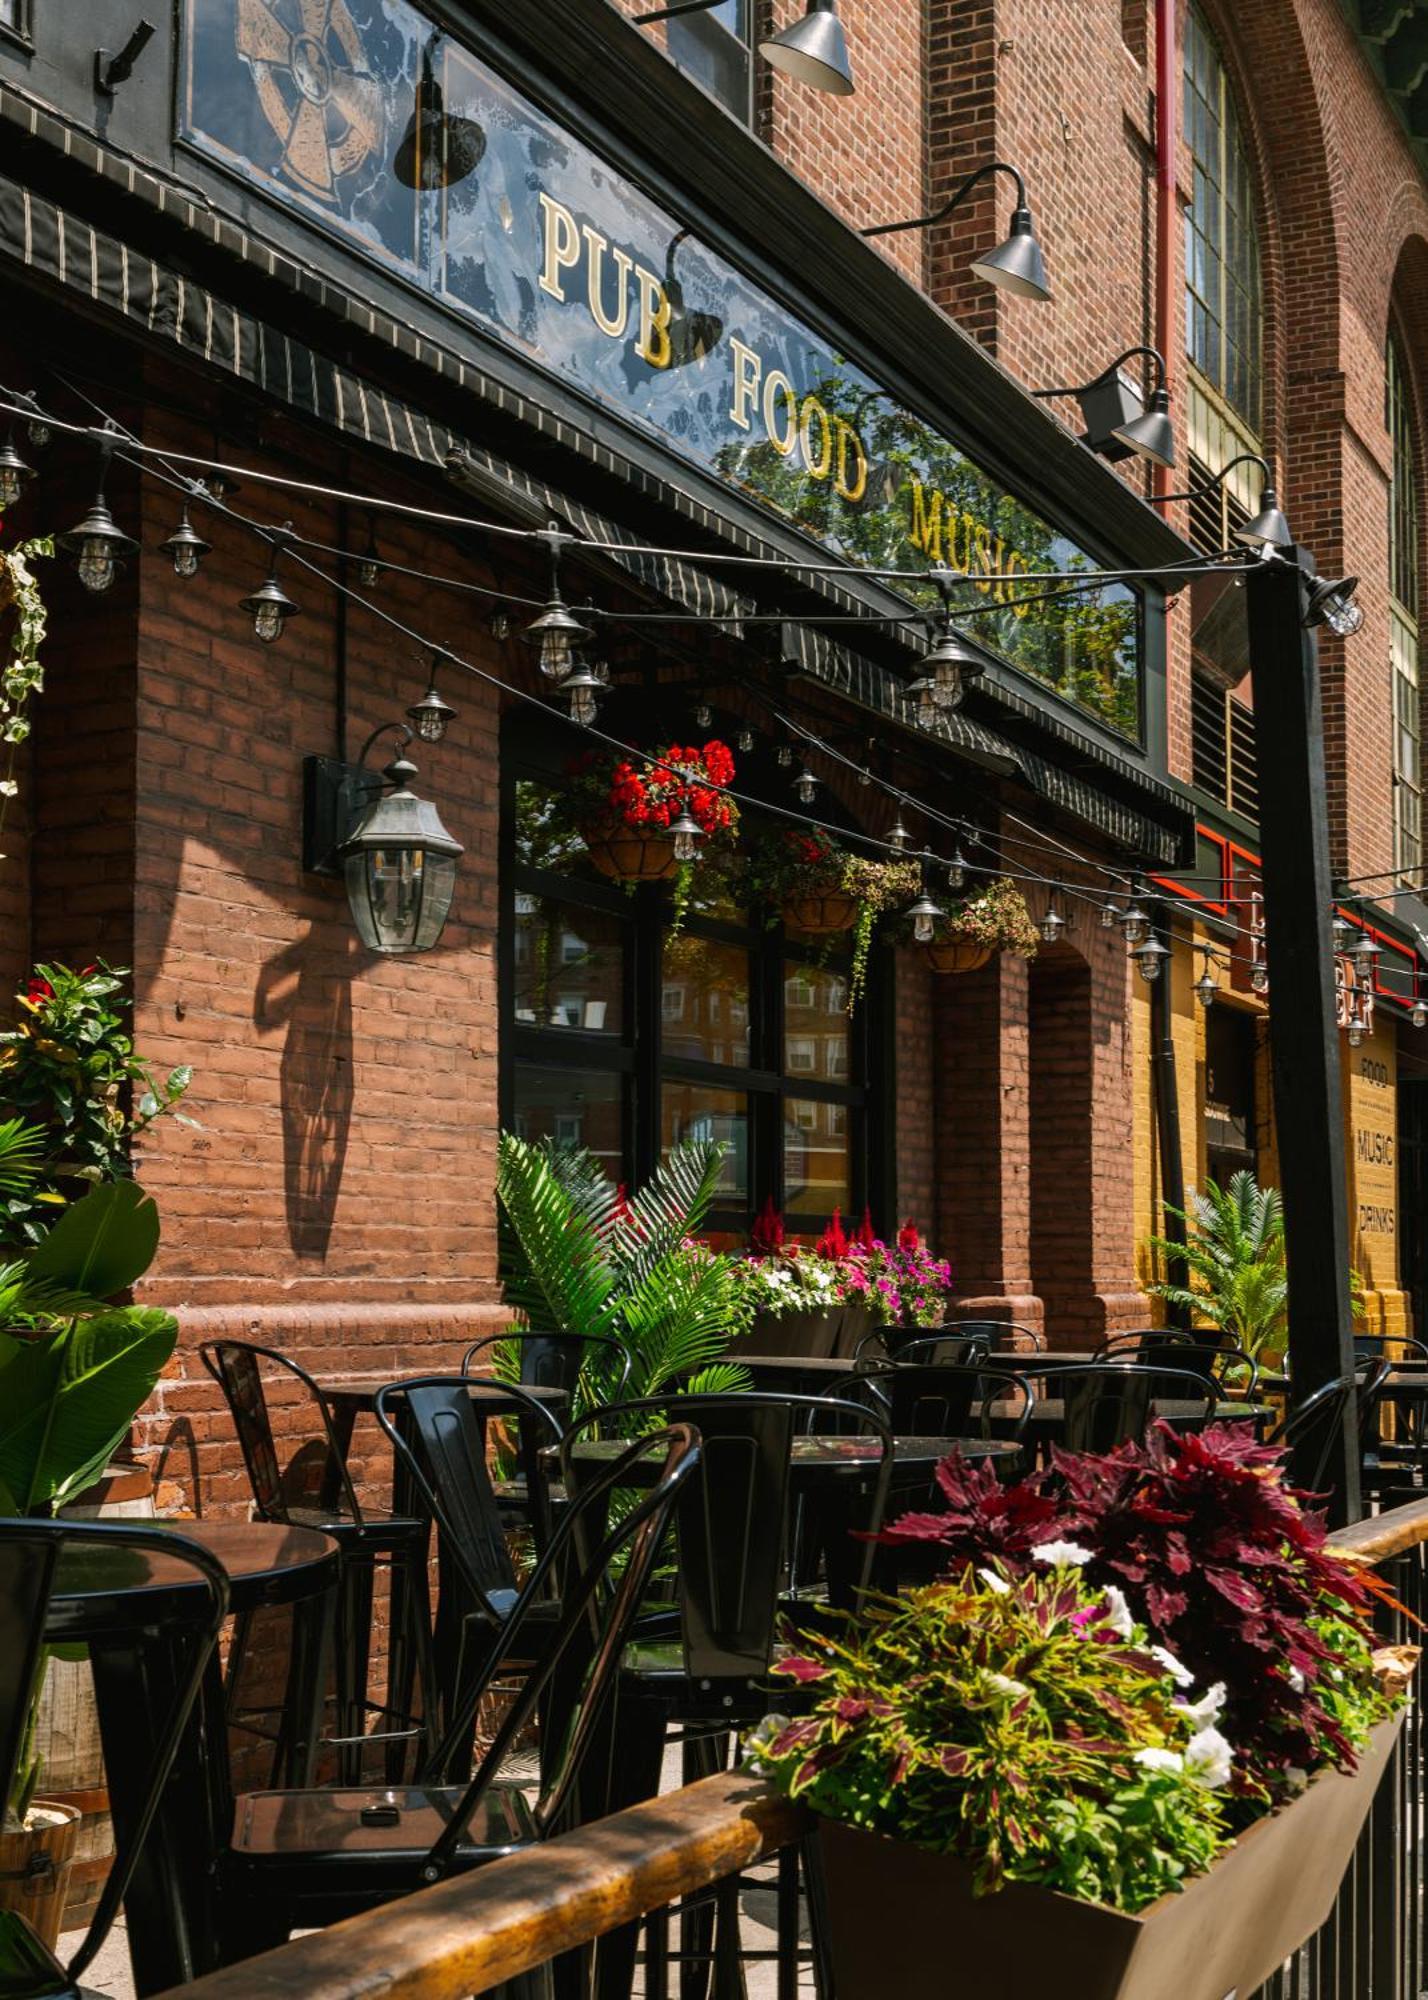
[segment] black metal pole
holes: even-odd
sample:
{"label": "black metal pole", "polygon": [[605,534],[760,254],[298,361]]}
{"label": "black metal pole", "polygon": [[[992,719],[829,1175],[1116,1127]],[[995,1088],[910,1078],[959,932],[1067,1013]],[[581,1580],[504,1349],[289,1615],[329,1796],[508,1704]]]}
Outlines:
{"label": "black metal pole", "polygon": [[[1185,1194],[1172,1022],[1173,1012],[1171,988],[1173,957],[1164,959],[1161,978],[1152,985],[1150,995],[1151,1054],[1162,1209],[1162,1232],[1166,1241],[1179,1247],[1181,1254],[1167,1256],[1166,1281],[1184,1287],[1189,1279],[1183,1251],[1186,1243]],[[1172,1303],[1167,1306],[1167,1321],[1171,1327],[1188,1328],[1192,1317],[1186,1305]]]}
{"label": "black metal pole", "polygon": [[[1329,924],[1332,893],[1318,652],[1313,632],[1304,623],[1312,561],[1302,548],[1258,562],[1246,577],[1259,776],[1266,958],[1270,985],[1271,1081],[1286,1235],[1289,1343],[1295,1401],[1353,1369],[1346,1169],[1339,1042]],[[1330,1439],[1322,1433],[1300,1441],[1295,1468],[1302,1481],[1322,1462],[1328,1467],[1330,1517],[1336,1526],[1361,1517],[1357,1407],[1351,1397]]]}

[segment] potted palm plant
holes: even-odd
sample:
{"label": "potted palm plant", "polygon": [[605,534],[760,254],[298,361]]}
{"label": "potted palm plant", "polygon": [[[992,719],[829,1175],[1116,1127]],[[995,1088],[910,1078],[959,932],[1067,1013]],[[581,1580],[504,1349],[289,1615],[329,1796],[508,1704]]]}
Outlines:
{"label": "potted palm plant", "polygon": [[[146,1272],[159,1242],[154,1201],[132,1180],[98,1185],[66,1208],[49,1234],[0,1269],[0,1511],[12,1515],[49,1514],[88,1489],[103,1472],[173,1351],[178,1325],[168,1312],[108,1303]],[[44,1687],[41,1673],[27,1717],[0,1833],[0,1908],[18,1909],[52,1948],[58,1938],[79,1816],[74,1807],[36,1797],[43,1772],[35,1731]],[[45,1134],[17,1120],[0,1126],[0,1194],[22,1196],[44,1163]]]}
{"label": "potted palm plant", "polygon": [[[1053,1472],[1008,1487],[955,1459],[938,1472],[947,1513],[905,1516],[885,1537],[941,1547],[948,1565],[943,1580],[880,1603],[776,1668],[808,1701],[807,1713],[767,1718],[757,1737],[755,1759],[780,1789],[815,1808],[827,1874],[830,1941],[840,2000],[973,1990],[994,2000],[1030,2000],[1049,1990],[1096,2000],[1216,2000],[1253,1990],[1326,1919],[1401,1724],[1404,1660],[1374,1657],[1367,1616],[1370,1580],[1324,1547],[1324,1528],[1286,1487],[1277,1456],[1223,1428],[1195,1439],[1159,1432],[1147,1450],[1081,1460],[1062,1453]],[[947,1939],[956,1938],[954,1987]]]}
{"label": "potted palm plant", "polygon": [[1192,1197],[1189,1214],[1171,1208],[1167,1211],[1187,1226],[1184,1245],[1154,1235],[1147,1246],[1162,1257],[1182,1259],[1188,1268],[1189,1286],[1160,1281],[1149,1290],[1172,1304],[1187,1307],[1258,1362],[1279,1359],[1286,1340],[1288,1294],[1282,1200],[1277,1190],[1260,1188],[1248,1170],[1236,1172],[1225,1189],[1211,1182]]}

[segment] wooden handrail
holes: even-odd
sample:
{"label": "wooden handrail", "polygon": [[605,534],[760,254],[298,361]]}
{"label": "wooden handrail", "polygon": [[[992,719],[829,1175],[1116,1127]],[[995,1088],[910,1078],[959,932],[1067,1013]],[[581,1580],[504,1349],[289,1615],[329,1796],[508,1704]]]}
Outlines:
{"label": "wooden handrail", "polygon": [[718,1774],[466,1875],[458,1876],[172,1990],[166,2000],[377,2000],[457,2000],[480,1994],[693,1891],[737,1872],[794,1841],[808,1824],[808,1815],[743,1772]]}
{"label": "wooden handrail", "polygon": [[[482,1993],[654,1910],[753,1864],[799,1838],[811,1818],[744,1772],[711,1777],[469,1874],[458,1876],[173,1990],[160,2000],[459,2000]],[[1334,1532],[1329,1545],[1373,1565],[1428,1540],[1427,1498]]]}

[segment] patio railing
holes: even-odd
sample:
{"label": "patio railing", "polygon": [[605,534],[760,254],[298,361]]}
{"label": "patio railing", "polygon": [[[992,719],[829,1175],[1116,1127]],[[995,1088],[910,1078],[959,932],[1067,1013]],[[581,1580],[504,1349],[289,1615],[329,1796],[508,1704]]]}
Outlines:
{"label": "patio railing", "polygon": [[[174,1990],[165,2000],[392,2000],[461,2000],[545,1964],[553,1957],[750,1866],[798,1839],[808,1817],[745,1775],[723,1774],[660,1797],[529,1852],[445,1882]],[[1424,1718],[1416,1689],[1410,1714],[1330,1922],[1253,2000],[1421,2000],[1425,1966]],[[1428,1496],[1339,1532],[1332,1541],[1376,1566],[1409,1612],[1428,1616],[1428,1502]],[[1398,1613],[1384,1613],[1385,1640],[1412,1642],[1415,1632]]]}

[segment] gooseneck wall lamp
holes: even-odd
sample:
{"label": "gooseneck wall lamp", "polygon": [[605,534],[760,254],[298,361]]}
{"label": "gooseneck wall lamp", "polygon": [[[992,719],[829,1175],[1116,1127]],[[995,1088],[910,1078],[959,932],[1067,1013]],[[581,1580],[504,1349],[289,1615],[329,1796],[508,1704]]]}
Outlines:
{"label": "gooseneck wall lamp", "polygon": [[[355,764],[311,756],[304,761],[304,867],[310,872],[343,877],[354,924],[366,948],[385,957],[431,950],[440,939],[453,899],[460,845],[445,829],[434,805],[411,790],[418,768],[403,754],[414,733],[404,724],[385,723],[370,734]],[[395,745],[394,756],[379,775],[367,767],[366,758],[380,737],[390,734]]]}
{"label": "gooseneck wall lamp", "polygon": [[1035,232],[1023,177],[1017,168],[1003,161],[992,161],[968,174],[938,210],[926,216],[864,228],[860,233],[867,238],[932,227],[946,219],[980,183],[997,174],[1011,175],[1017,191],[1009,236],[999,245],[972,261],[970,268],[975,275],[1017,295],[1046,303],[1051,297],[1043,254]]}
{"label": "gooseneck wall lamp", "polygon": [[[1136,454],[1165,469],[1175,465],[1175,439],[1170,414],[1165,362],[1158,349],[1140,345],[1124,352],[1093,380],[1080,386],[1041,389],[1033,392],[1038,399],[1077,397],[1085,430],[1081,441],[1090,449],[1112,461]],[[1124,364],[1140,357],[1154,364],[1155,381],[1148,400],[1120,372]]]}
{"label": "gooseneck wall lamp", "polygon": [[[772,67],[809,86],[834,95],[851,96],[855,87],[844,33],[837,9],[837,0],[806,0],[805,16],[778,33],[760,39],[759,53]],[[673,0],[671,4],[632,16],[635,25],[649,25],[693,14],[707,12],[722,4],[724,0]]]}
{"label": "gooseneck wall lamp", "polygon": [[1255,453],[1241,453],[1201,485],[1177,494],[1156,497],[1156,505],[1196,499],[1221,488],[1230,474],[1242,464],[1253,464],[1260,468],[1262,475],[1259,509],[1254,517],[1232,531],[1236,540],[1250,548],[1284,550],[1294,546],[1294,539],[1280,505],[1273,481],[1273,473],[1266,459]]}

